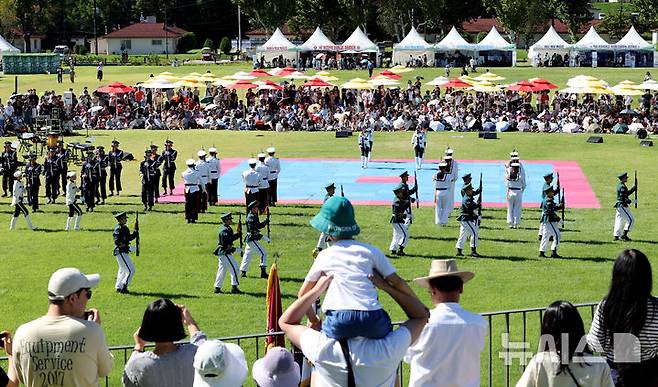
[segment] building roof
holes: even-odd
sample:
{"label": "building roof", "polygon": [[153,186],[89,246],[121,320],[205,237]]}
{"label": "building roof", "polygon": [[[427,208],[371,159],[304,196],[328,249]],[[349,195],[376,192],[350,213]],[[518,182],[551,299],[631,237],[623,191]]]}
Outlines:
{"label": "building roof", "polygon": [[[492,27],[495,27],[499,32],[508,33],[503,24],[494,18],[479,18],[470,20],[462,23],[462,31],[469,33],[486,33],[490,31]],[[579,32],[579,33],[584,34],[593,26],[597,26],[603,21],[598,19],[594,19],[584,23]],[[557,33],[562,34],[568,34],[568,28],[562,21],[555,19],[553,26]],[[546,25],[538,27],[536,33],[542,33],[546,31],[551,24],[549,21]]]}
{"label": "building roof", "polygon": [[[18,28],[12,28],[10,29],[10,33],[9,35],[14,37],[15,38],[23,38],[23,32]],[[45,35],[38,32],[34,32],[30,34],[30,37],[34,39],[44,39]]]}
{"label": "building roof", "polygon": [[[164,37],[165,34],[164,23],[135,23],[114,31],[102,36],[102,38],[159,38]],[[175,26],[167,26],[167,34],[171,37],[178,37],[186,33],[188,31]]]}

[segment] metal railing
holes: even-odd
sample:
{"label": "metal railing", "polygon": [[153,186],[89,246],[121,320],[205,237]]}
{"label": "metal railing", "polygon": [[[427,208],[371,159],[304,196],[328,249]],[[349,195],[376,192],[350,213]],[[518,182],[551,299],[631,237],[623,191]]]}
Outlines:
{"label": "metal railing", "polygon": [[[526,363],[520,362],[518,366],[513,366],[505,360],[513,350],[520,358],[529,359],[532,355],[532,348],[536,348],[542,319],[545,307],[518,309],[480,313],[488,323],[488,337],[485,341],[485,347],[481,359],[481,386],[509,386],[516,381],[523,371]],[[284,332],[276,332],[224,337],[218,339],[223,341],[237,344],[244,350],[248,363],[251,364],[263,355],[265,346],[264,341],[267,336],[282,336]],[[105,387],[120,386],[121,373],[133,350],[133,345],[111,346],[110,349],[116,360],[122,359],[120,368],[116,363],[112,375],[105,378],[104,383]],[[584,321],[591,322],[597,303],[574,304],[580,310]],[[398,370],[401,386],[405,386],[408,378],[408,366],[402,363]],[[509,342],[516,341],[529,344],[518,346],[506,346],[502,339],[498,344],[494,337],[503,337],[503,333],[507,335]],[[301,361],[304,356],[287,341],[287,345],[295,355],[296,360]],[[583,310],[590,313],[583,314]],[[153,344],[146,347],[152,348]]]}

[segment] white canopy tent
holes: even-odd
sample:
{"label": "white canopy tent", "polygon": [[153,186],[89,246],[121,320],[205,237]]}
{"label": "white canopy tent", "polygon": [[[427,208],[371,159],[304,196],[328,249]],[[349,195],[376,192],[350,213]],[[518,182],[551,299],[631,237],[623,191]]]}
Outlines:
{"label": "white canopy tent", "polygon": [[299,51],[331,51],[333,52],[337,50],[337,46],[324,34],[320,27],[316,27],[314,32],[303,44],[299,46]]}
{"label": "white canopy tent", "polygon": [[552,26],[541,39],[531,46],[528,52],[528,57],[532,62],[533,67],[539,65],[537,58],[543,59],[546,53],[550,56],[555,53],[561,55],[568,54],[573,46],[562,39]]}
{"label": "white canopy tent", "polygon": [[342,53],[378,53],[379,51],[378,46],[370,40],[362,30],[358,26],[351,35],[342,44],[338,46],[338,51]]}
{"label": "white canopy tent", "polygon": [[437,57],[435,59],[441,67],[449,63],[452,66],[462,66],[468,63],[469,57],[470,56],[476,57],[477,46],[466,41],[453,26],[447,35],[438,43],[434,45],[434,49],[437,53]]}
{"label": "white canopy tent", "polygon": [[608,43],[597,33],[593,26],[592,26],[584,36],[576,43],[572,46],[577,63],[580,66],[586,66],[597,67],[601,65],[612,65],[614,61],[614,45]]}
{"label": "white canopy tent", "polygon": [[5,53],[20,53],[20,50],[7,41],[4,37],[0,36],[0,56]]}
{"label": "white canopy tent", "polygon": [[481,64],[488,65],[496,64],[501,65],[507,65],[516,66],[516,45],[508,42],[507,40],[503,38],[493,25],[490,31],[477,45]]}
{"label": "white canopy tent", "polygon": [[[270,62],[275,58],[281,56],[285,59],[294,60],[298,59],[298,47],[289,41],[282,33],[278,27],[270,38],[262,45],[257,48],[257,59],[264,58],[265,61]],[[285,65],[278,64],[282,67],[285,67]]]}
{"label": "white canopy tent", "polygon": [[613,46],[618,56],[623,54],[623,65],[629,67],[653,67],[657,61],[653,58],[658,54],[656,54],[654,45],[644,40],[632,25],[626,35],[616,43]]}
{"label": "white canopy tent", "polygon": [[406,37],[393,47],[392,61],[394,65],[402,64],[406,64],[409,62],[414,62],[410,59],[426,56],[427,60],[427,65],[432,65],[434,61],[434,50],[431,44],[427,43],[423,37],[418,33],[413,25]]}

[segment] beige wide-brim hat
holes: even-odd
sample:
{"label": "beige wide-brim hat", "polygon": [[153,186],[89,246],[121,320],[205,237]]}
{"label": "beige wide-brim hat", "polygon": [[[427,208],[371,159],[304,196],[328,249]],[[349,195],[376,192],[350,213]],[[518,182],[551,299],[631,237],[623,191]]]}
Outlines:
{"label": "beige wide-brim hat", "polygon": [[461,278],[464,283],[470,281],[475,275],[475,273],[466,271],[459,271],[457,267],[457,261],[454,259],[448,259],[444,260],[432,260],[428,276],[414,279],[414,282],[418,285],[425,288],[430,288],[429,280],[436,278],[450,276],[457,276]]}

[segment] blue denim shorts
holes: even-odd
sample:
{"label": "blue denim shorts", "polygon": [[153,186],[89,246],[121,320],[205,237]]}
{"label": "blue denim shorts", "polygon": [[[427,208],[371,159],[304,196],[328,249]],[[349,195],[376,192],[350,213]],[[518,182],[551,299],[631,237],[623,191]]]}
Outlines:
{"label": "blue denim shorts", "polygon": [[362,337],[376,339],[382,338],[392,331],[392,324],[389,316],[384,309],[370,311],[356,310],[328,310],[325,314],[325,319],[322,324],[322,331],[328,337],[338,340],[344,338]]}

